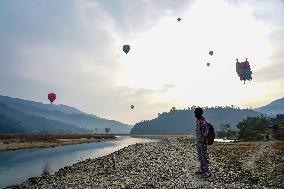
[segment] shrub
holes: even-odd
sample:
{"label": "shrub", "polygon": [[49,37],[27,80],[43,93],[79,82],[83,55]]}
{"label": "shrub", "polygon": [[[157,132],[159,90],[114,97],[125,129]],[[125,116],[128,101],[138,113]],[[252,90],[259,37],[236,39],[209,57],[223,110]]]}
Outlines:
{"label": "shrub", "polygon": [[48,176],[52,174],[52,171],[50,166],[48,162],[49,161],[46,161],[43,167],[41,176]]}

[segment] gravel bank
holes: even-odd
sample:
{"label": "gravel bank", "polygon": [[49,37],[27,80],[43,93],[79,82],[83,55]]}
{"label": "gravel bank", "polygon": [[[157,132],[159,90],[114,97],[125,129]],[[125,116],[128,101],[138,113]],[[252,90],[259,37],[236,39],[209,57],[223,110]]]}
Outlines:
{"label": "gravel bank", "polygon": [[211,176],[207,177],[197,176],[193,174],[197,170],[198,164],[196,154],[195,144],[193,140],[187,137],[170,137],[162,139],[158,142],[131,145],[109,155],[100,158],[87,160],[61,169],[52,176],[37,178],[32,178],[25,182],[19,185],[7,187],[8,188],[41,188],[45,189],[58,188],[159,188],[284,188],[283,182],[284,164],[284,153],[280,150],[271,150],[271,143],[238,143],[234,144],[216,143],[209,148],[211,164]]}

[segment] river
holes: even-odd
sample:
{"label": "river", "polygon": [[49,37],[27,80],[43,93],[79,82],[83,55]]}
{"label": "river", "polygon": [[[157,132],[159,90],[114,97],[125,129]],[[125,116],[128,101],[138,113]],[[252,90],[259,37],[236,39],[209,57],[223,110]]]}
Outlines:
{"label": "river", "polygon": [[69,166],[79,161],[85,160],[89,158],[95,158],[99,157],[104,156],[132,144],[144,142],[149,142],[154,140],[143,138],[135,138],[127,136],[120,137],[120,135],[117,140],[108,141],[93,143],[89,143],[72,145],[68,145],[51,148],[29,149],[20,150],[4,152],[0,152],[0,188],[4,188],[6,186],[22,182],[26,180],[31,177],[41,176],[42,170],[47,161],[53,173],[57,171],[62,167]]}

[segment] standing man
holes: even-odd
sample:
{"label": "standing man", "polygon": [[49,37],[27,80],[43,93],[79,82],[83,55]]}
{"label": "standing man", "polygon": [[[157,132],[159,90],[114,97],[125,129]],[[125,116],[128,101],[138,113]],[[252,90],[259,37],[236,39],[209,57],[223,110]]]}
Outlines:
{"label": "standing man", "polygon": [[208,164],[209,164],[208,158],[207,145],[207,138],[209,127],[207,123],[207,122],[203,116],[203,109],[199,107],[194,110],[196,120],[196,132],[197,150],[198,156],[200,163],[200,170],[196,171],[195,174],[202,174],[207,175],[209,170]]}
{"label": "standing man", "polygon": [[269,137],[269,135],[267,133],[266,135],[265,138],[266,136],[266,141],[268,141]]}

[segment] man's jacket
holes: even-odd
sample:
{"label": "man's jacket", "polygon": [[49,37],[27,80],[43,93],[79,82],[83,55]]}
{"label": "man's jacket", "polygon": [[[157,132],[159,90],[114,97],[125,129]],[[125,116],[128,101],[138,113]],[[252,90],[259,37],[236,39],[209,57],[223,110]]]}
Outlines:
{"label": "man's jacket", "polygon": [[206,120],[202,117],[202,118],[196,120],[196,137],[197,143],[205,143],[206,145],[207,141],[207,137],[209,128]]}

